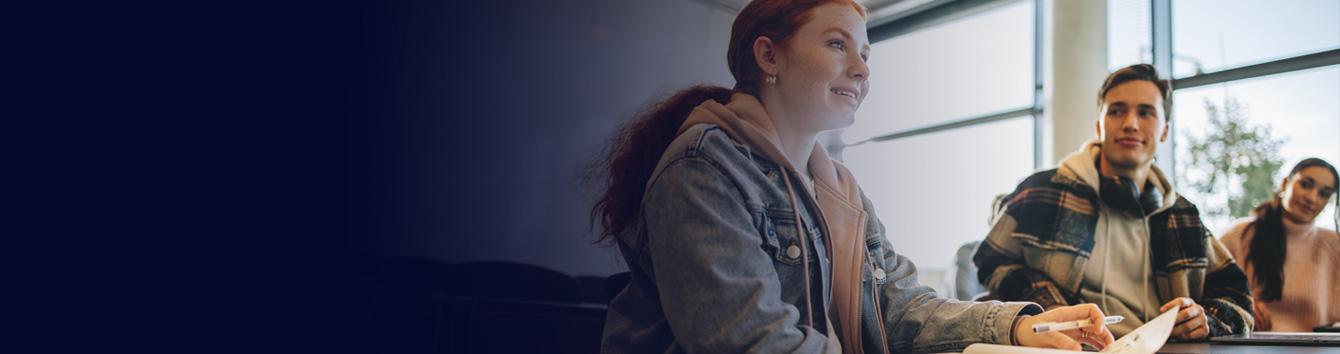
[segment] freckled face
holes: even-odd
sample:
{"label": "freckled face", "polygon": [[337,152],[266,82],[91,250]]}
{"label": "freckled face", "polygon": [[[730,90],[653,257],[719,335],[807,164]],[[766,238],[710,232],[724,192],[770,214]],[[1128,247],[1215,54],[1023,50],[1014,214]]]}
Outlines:
{"label": "freckled face", "polygon": [[785,47],[778,50],[778,80],[777,87],[787,109],[806,118],[804,130],[817,132],[848,127],[854,122],[854,114],[867,94],[869,70],[866,63],[870,47],[863,18],[850,4],[831,3],[817,7],[810,12],[810,21],[805,24],[794,34]]}

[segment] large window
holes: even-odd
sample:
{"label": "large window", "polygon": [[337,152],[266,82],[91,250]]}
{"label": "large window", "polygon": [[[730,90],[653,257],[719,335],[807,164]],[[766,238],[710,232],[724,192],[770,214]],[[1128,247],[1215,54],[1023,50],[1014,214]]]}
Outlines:
{"label": "large window", "polygon": [[[1293,72],[1175,91],[1176,149],[1179,172],[1177,184],[1182,194],[1201,208],[1205,223],[1216,235],[1222,233],[1234,218],[1246,216],[1246,210],[1267,199],[1280,186],[1280,181],[1296,163],[1307,157],[1321,158],[1333,164],[1340,162],[1340,66]],[[1334,205],[1328,204],[1315,224],[1333,229]],[[1204,152],[1195,157],[1191,147],[1200,147]],[[1210,175],[1215,173],[1221,174],[1211,184]]]}
{"label": "large window", "polygon": [[[1250,208],[1270,198],[1294,164],[1308,157],[1318,157],[1334,164],[1340,163],[1340,2],[1329,0],[1287,0],[1266,2],[1235,0],[1174,0],[1169,5],[1175,107],[1173,111],[1176,180],[1182,194],[1200,206],[1205,223],[1217,234],[1227,229],[1235,219],[1248,216]],[[1315,224],[1333,229],[1335,208],[1329,203]]]}
{"label": "large window", "polygon": [[921,282],[947,294],[951,293],[953,258],[961,244],[984,239],[989,228],[990,207],[995,195],[1012,192],[1018,182],[1033,172],[1034,124],[1030,109],[1034,106],[1034,2],[1018,1],[876,43],[870,52],[871,90],[858,113],[855,125],[842,133],[843,143],[857,145],[845,147],[841,155],[863,187],[887,229],[892,248],[917,264]]}
{"label": "large window", "polygon": [[930,126],[997,112],[1033,106],[1033,27],[1031,2],[1021,2],[956,21],[872,44],[869,66],[871,74],[870,95],[863,103],[854,126],[843,133],[844,141],[853,142],[880,135]]}
{"label": "large window", "polygon": [[1177,0],[1172,2],[1172,41],[1174,56],[1185,59],[1173,61],[1173,77],[1180,78],[1297,56],[1340,47],[1340,0],[1280,0],[1270,1],[1248,0]]}

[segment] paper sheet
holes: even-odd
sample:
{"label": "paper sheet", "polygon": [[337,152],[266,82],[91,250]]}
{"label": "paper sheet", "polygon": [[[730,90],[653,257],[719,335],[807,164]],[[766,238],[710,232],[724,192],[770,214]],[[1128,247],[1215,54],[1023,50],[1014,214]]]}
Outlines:
{"label": "paper sheet", "polygon": [[1115,341],[1099,353],[1150,354],[1154,353],[1165,344],[1176,322],[1177,313],[1181,307],[1174,307],[1154,319]]}
{"label": "paper sheet", "polygon": [[[1181,308],[1172,308],[1154,319],[1117,340],[1098,353],[1132,354],[1154,354],[1165,344],[1173,328],[1176,324],[1176,314]],[[964,350],[964,354],[1010,354],[1035,353],[1050,354],[1077,353],[1075,351],[989,344],[979,344],[972,344]]]}

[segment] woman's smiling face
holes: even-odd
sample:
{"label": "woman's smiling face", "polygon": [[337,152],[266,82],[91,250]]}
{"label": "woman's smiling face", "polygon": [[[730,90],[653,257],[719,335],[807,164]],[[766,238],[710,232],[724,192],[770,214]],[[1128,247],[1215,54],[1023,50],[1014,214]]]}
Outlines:
{"label": "woman's smiling face", "polygon": [[1337,187],[1337,182],[1334,175],[1327,168],[1320,166],[1310,166],[1285,179],[1281,197],[1284,216],[1295,222],[1305,224],[1311,224],[1335,194]]}
{"label": "woman's smiling face", "polygon": [[849,127],[854,121],[854,114],[867,94],[869,70],[866,62],[870,48],[865,25],[865,19],[850,5],[842,3],[829,3],[814,8],[809,14],[810,20],[802,26],[786,44],[777,48],[777,81],[775,85],[788,111],[796,113],[798,117],[804,117],[804,129],[808,131],[822,131]]}

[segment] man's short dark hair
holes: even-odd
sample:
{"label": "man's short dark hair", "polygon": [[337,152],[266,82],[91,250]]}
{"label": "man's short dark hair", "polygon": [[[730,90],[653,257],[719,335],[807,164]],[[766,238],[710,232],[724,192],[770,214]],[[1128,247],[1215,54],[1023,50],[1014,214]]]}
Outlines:
{"label": "man's short dark hair", "polygon": [[1152,82],[1160,89],[1163,100],[1164,116],[1166,122],[1170,120],[1172,103],[1171,93],[1172,89],[1170,80],[1158,78],[1158,74],[1154,66],[1147,64],[1136,64],[1116,71],[1110,74],[1103,83],[1098,94],[1098,106],[1100,111],[1105,103],[1105,96],[1112,88],[1129,81],[1140,80]]}

